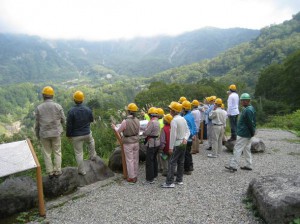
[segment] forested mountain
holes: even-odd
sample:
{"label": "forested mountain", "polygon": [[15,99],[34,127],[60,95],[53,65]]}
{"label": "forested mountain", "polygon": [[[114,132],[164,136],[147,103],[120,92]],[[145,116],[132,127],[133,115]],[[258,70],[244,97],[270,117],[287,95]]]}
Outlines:
{"label": "forested mountain", "polygon": [[279,25],[273,25],[263,28],[260,35],[252,41],[245,43],[243,43],[230,49],[216,57],[210,60],[201,61],[193,64],[167,70],[156,75],[148,81],[150,82],[161,81],[166,82],[195,83],[204,78],[209,78],[214,77],[228,84],[234,82],[249,86],[245,89],[253,94],[255,85],[262,69],[263,69],[274,63],[281,63],[289,55],[300,49],[300,12],[294,16],[292,20],[286,21]]}
{"label": "forested mountain", "polygon": [[107,74],[116,74],[134,76],[147,76],[174,67],[200,61],[204,59],[212,58],[232,47],[255,38],[259,35],[259,31],[239,28],[228,29],[208,28],[205,28],[173,37],[167,36],[161,36],[149,38],[138,38],[130,40],[120,40],[96,42],[90,42],[78,40],[48,40],[33,36],[5,34],[0,34],[0,84],[14,83],[27,81],[38,82],[49,80],[58,81],[72,79],[87,75],[90,76],[103,76]]}

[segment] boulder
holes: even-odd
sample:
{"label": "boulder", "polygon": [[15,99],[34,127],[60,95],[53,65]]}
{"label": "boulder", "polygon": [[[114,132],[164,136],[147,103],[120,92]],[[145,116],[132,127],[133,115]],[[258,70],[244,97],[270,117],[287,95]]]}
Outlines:
{"label": "boulder", "polygon": [[[117,173],[122,173],[123,170],[122,165],[121,148],[119,145],[113,152],[110,157],[109,160],[108,167],[113,171]],[[145,145],[141,143],[140,145],[139,156],[139,161],[141,162],[146,160],[146,147]]]}
{"label": "boulder", "polygon": [[48,176],[44,177],[43,176],[44,195],[49,198],[57,197],[59,196],[68,194],[72,192],[78,188],[76,187],[80,187],[94,183],[108,178],[114,176],[114,174],[105,164],[100,157],[97,156],[95,161],[87,160],[84,161],[84,168],[86,172],[86,175],[79,175],[77,168],[73,167],[67,167],[62,169],[62,175],[56,178],[56,177],[50,179]]}
{"label": "boulder", "polygon": [[[256,137],[253,137],[251,140],[251,152],[253,153],[264,152],[266,149],[266,147],[263,141],[260,139]],[[225,143],[225,147],[230,151],[233,151],[236,141],[226,141]]]}
{"label": "boulder", "polygon": [[37,186],[36,181],[29,177],[18,177],[14,178],[7,178],[0,186],[0,218],[4,218],[18,212],[26,211],[34,207],[37,207],[38,203],[38,199]]}
{"label": "boulder", "polygon": [[275,174],[272,175],[256,178],[251,181],[249,185],[248,192],[248,196],[253,199],[253,202],[261,217],[268,223],[276,224],[289,223],[295,219],[300,217],[300,175]]}

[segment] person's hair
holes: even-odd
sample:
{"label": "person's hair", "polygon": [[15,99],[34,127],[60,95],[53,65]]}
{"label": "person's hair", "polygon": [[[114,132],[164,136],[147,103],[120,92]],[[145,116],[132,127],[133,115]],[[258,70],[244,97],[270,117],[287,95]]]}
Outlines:
{"label": "person's hair", "polygon": [[49,95],[47,95],[43,94],[43,99],[53,99],[53,96]]}
{"label": "person's hair", "polygon": [[132,117],[136,117],[136,112],[132,111],[129,111],[128,109],[128,114],[134,116]]}
{"label": "person's hair", "polygon": [[82,104],[83,102],[82,100],[81,102],[79,101],[74,100],[75,104]]}

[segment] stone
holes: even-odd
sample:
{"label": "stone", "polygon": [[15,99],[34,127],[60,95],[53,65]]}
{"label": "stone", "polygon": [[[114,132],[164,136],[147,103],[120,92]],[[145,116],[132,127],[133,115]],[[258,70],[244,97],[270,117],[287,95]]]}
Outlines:
{"label": "stone", "polygon": [[256,178],[251,181],[249,185],[247,193],[249,197],[253,199],[253,202],[261,217],[268,223],[277,224],[286,223],[290,223],[295,219],[300,217],[300,175],[276,174],[272,175]]}
{"label": "stone", "polygon": [[29,177],[18,177],[14,178],[7,178],[0,186],[0,218],[4,218],[13,214],[31,209],[32,208],[37,207],[38,203],[38,199],[37,186],[36,181]]}
{"label": "stone", "polygon": [[[266,147],[263,141],[260,139],[256,137],[253,137],[251,140],[251,151],[252,153],[256,153],[265,152],[266,148]],[[225,147],[230,151],[233,151],[236,141],[226,141],[225,143]]]}
{"label": "stone", "polygon": [[94,183],[108,178],[114,176],[114,174],[105,164],[101,158],[97,156],[94,161],[90,160],[84,160],[84,168],[86,172],[86,175],[79,175],[77,167],[67,167],[62,169],[62,175],[50,179],[48,176],[44,177],[43,178],[44,195],[49,198],[57,197],[63,195],[71,193],[77,189],[77,187],[80,187]]}
{"label": "stone", "polygon": [[[109,160],[108,167],[113,171],[117,173],[122,173],[123,170],[122,165],[121,148],[119,145],[113,152],[110,157]],[[140,143],[139,158],[139,162],[145,161],[146,159],[146,147],[144,144]]]}

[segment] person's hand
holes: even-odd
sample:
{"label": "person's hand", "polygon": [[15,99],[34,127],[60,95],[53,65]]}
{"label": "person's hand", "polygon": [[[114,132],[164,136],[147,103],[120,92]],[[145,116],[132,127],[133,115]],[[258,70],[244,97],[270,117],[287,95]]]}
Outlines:
{"label": "person's hand", "polygon": [[196,139],[196,135],[194,135],[193,137],[192,135],[192,140],[195,141]]}
{"label": "person's hand", "polygon": [[168,154],[171,155],[173,154],[173,149],[169,149]]}
{"label": "person's hand", "polygon": [[183,139],[182,144],[186,145],[187,144],[187,140],[185,139]]}
{"label": "person's hand", "polygon": [[112,129],[115,129],[117,127],[112,123],[111,125]]}

